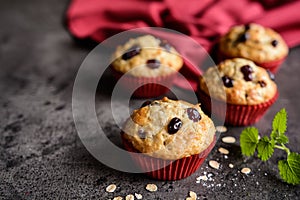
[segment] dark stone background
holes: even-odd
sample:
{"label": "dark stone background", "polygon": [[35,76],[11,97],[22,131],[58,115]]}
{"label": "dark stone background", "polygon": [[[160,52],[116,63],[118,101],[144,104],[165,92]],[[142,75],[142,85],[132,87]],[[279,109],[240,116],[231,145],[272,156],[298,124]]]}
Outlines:
{"label": "dark stone background", "polygon": [[[177,181],[158,181],[152,180],[140,174],[129,174],[113,170],[103,165],[92,157],[82,144],[77,135],[72,116],[71,103],[72,88],[77,70],[90,49],[74,42],[61,23],[68,0],[29,0],[25,1],[11,0],[0,0],[0,6],[0,108],[0,199],[107,199],[116,196],[125,196],[131,193],[141,193],[145,199],[184,199],[190,190],[195,191],[201,199],[299,199],[300,193],[300,187],[289,185],[281,181],[278,175],[277,161],[285,156],[281,151],[276,151],[271,160],[264,162],[252,158],[248,159],[242,157],[238,144],[231,145],[225,144],[219,141],[209,157],[219,161],[221,165],[219,170],[211,169],[206,162],[195,174],[183,180]],[[260,128],[262,135],[270,128],[272,116],[284,106],[287,110],[289,115],[288,128],[288,135],[290,139],[289,147],[294,151],[300,152],[300,126],[299,122],[300,116],[298,101],[300,96],[299,86],[300,62],[300,47],[292,49],[286,61],[278,73],[276,79],[279,86],[280,98],[256,126]],[[205,172],[214,173],[213,180],[196,184],[196,178]],[[100,109],[99,118],[106,126],[106,130],[110,132],[113,128]],[[223,135],[233,135],[238,139],[242,128],[229,127],[229,131]],[[219,146],[227,147],[230,152],[227,160],[216,151]],[[113,182],[119,186],[114,194],[105,193],[105,187]],[[158,191],[154,193],[147,192],[144,187],[148,183],[155,183],[158,187]],[[252,171],[251,175],[243,175],[238,171],[245,166],[251,167]],[[232,162],[235,166],[232,170],[227,166]]]}

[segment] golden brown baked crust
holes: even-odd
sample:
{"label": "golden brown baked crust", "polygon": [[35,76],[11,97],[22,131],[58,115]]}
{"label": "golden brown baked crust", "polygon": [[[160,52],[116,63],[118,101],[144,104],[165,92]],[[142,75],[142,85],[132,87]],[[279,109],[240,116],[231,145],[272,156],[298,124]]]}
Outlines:
{"label": "golden brown baked crust", "polygon": [[[252,23],[248,25],[240,25],[232,27],[219,41],[219,52],[224,55],[228,58],[240,57],[249,59],[257,63],[263,63],[282,59],[287,56],[288,52],[288,48],[285,42],[280,35],[273,30],[269,28],[264,27],[260,25]],[[245,33],[247,34],[246,39],[245,38]]]}
{"label": "golden brown baked crust", "polygon": [[[214,67],[210,67],[203,75],[200,79],[200,89],[212,97],[219,100],[226,101],[227,103],[241,105],[254,105],[262,103],[267,101],[271,99],[275,96],[277,91],[277,87],[274,81],[270,79],[270,75],[265,69],[260,67],[256,65],[251,61],[246,59],[238,58],[226,60]],[[245,81],[244,74],[241,69],[247,65],[251,68],[253,72],[251,73],[252,79],[251,81]],[[222,77],[226,76],[233,80],[232,81],[233,87],[225,87]]]}
{"label": "golden brown baked crust", "polygon": [[[150,156],[170,160],[174,160],[200,153],[208,147],[213,141],[215,133],[215,128],[211,119],[203,113],[199,104],[194,105],[180,100],[177,101],[168,99],[166,97],[161,100],[153,101],[151,104],[134,111],[130,119],[127,120],[124,126],[124,138],[132,144],[135,149]],[[182,127],[175,133],[171,135],[168,131],[168,125],[173,118],[178,117],[182,122]],[[189,118],[187,108],[192,108],[197,110],[201,117],[199,121],[194,121]]]}
{"label": "golden brown baked crust", "polygon": [[[122,73],[127,73],[127,72],[131,75],[141,77],[154,77],[168,75],[178,71],[183,65],[183,60],[175,49],[168,44],[166,49],[162,44],[166,42],[159,39],[151,35],[145,35],[143,36],[131,39],[122,46],[118,46],[116,51],[113,56],[113,60],[112,65],[115,70]],[[134,56],[129,59],[124,59],[121,57],[133,47],[138,47],[142,50],[138,54]],[[147,61],[152,59],[156,59],[160,62],[160,66],[157,68],[151,68],[147,67]]]}

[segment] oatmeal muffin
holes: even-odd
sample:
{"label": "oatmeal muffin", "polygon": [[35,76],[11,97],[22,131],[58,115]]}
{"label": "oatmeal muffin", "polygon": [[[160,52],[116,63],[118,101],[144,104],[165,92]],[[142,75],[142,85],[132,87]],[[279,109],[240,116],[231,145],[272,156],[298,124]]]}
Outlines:
{"label": "oatmeal muffin", "polygon": [[[256,64],[249,60],[241,58],[235,58],[226,60],[220,63],[215,67],[210,67],[200,78],[199,90],[200,100],[208,111],[211,111],[210,98],[216,102],[225,102],[227,110],[225,118],[225,122],[228,124],[237,125],[248,125],[256,122],[275,101],[277,99],[278,93],[277,87],[274,81],[274,75],[270,72],[256,65]],[[225,113],[224,109],[221,109]],[[215,104],[217,107],[218,103]]]}
{"label": "oatmeal muffin", "polygon": [[[165,97],[159,100],[145,102],[140,109],[135,110],[131,116],[126,122],[123,129],[122,136],[123,142],[127,150],[141,153],[132,156],[136,163],[151,176],[158,179],[172,180],[184,178],[197,170],[215,144],[215,129],[213,121],[206,115],[202,111],[199,104],[194,105],[180,100],[175,101]],[[145,169],[145,162],[150,163],[160,163],[157,169],[153,169],[149,164]],[[180,169],[173,167],[180,164],[184,165]]]}
{"label": "oatmeal muffin", "polygon": [[114,73],[117,79],[123,76],[124,80],[121,85],[125,86],[126,89],[133,90],[142,85],[145,85],[133,94],[136,96],[141,97],[156,97],[168,91],[167,89],[172,86],[173,81],[177,73],[183,65],[183,60],[176,50],[165,40],[162,40],[151,35],[145,35],[130,40],[121,46],[118,46],[113,56],[113,61],[111,65]]}
{"label": "oatmeal muffin", "polygon": [[227,34],[222,37],[219,42],[219,55],[220,59],[233,58],[239,57],[248,59],[254,61],[258,65],[267,69],[273,72],[276,72],[279,65],[283,62],[284,58],[288,55],[288,48],[285,42],[280,35],[271,29],[257,24],[251,23],[252,24],[241,25],[235,26],[230,29]]}

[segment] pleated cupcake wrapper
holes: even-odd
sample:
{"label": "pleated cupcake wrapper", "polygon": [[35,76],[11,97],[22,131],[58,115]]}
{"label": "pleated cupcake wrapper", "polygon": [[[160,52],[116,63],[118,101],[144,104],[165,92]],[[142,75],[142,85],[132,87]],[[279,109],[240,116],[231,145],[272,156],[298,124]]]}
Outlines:
{"label": "pleated cupcake wrapper", "polygon": [[281,59],[269,62],[261,63],[257,63],[257,65],[269,70],[273,73],[276,73],[283,62],[284,62],[285,58],[283,58]]}
{"label": "pleated cupcake wrapper", "polygon": [[166,160],[149,156],[141,153],[134,148],[126,139],[122,137],[122,139],[125,149],[130,152],[139,153],[135,154],[130,153],[132,159],[140,168],[143,171],[150,177],[154,179],[161,180],[177,180],[185,178],[189,176],[195,172],[202,164],[213,148],[216,142],[216,136],[212,143],[208,147],[208,148],[199,154],[198,154],[172,161],[173,160]]}
{"label": "pleated cupcake wrapper", "polygon": [[151,98],[160,96],[168,92],[172,86],[175,78],[176,78],[177,74],[178,73],[173,73],[169,75],[164,76],[152,77],[136,77],[129,75],[125,75],[117,71],[112,68],[112,73],[116,80],[120,80],[120,86],[126,90],[130,91],[134,91],[133,95],[134,97],[143,98]]}
{"label": "pleated cupcake wrapper", "polygon": [[[287,57],[284,57],[284,58],[268,62],[264,62],[260,63],[259,62],[255,62],[256,64],[257,65],[261,67],[266,69],[267,70],[271,71],[272,73],[276,73],[281,65],[285,59]],[[224,60],[229,59],[236,58],[234,57],[233,57],[226,55],[223,53],[219,52],[218,55],[218,61],[220,62]]]}
{"label": "pleated cupcake wrapper", "polygon": [[[276,93],[274,97],[268,101],[267,102],[255,105],[238,105],[226,103],[223,102],[218,100],[214,100],[210,98],[207,94],[199,89],[198,93],[199,99],[200,103],[201,101],[201,106],[209,115],[213,114],[222,121],[222,120],[226,119],[224,123],[227,125],[240,126],[245,126],[253,124],[260,120],[261,118],[272,104],[274,104],[277,99],[279,95],[278,90]],[[215,112],[216,113],[212,113],[212,104],[211,99],[213,102],[213,112]]]}

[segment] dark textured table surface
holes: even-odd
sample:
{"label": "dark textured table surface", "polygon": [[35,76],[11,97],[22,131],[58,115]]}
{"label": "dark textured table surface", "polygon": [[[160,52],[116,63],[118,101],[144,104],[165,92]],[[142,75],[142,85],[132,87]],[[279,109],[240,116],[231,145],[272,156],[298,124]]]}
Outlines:
{"label": "dark textured table surface", "polygon": [[[219,141],[207,160],[197,172],[184,180],[174,181],[158,181],[152,180],[140,174],[131,174],[117,171],[107,167],[99,162],[91,156],[82,144],[78,136],[74,125],[71,106],[72,88],[78,68],[90,49],[75,43],[62,25],[62,17],[68,1],[55,0],[49,1],[44,0],[10,1],[0,0],[0,9],[0,117],[0,199],[105,199],[137,193],[142,194],[144,199],[186,199],[190,190],[197,193],[199,199],[299,199],[300,193],[300,187],[289,185],[281,181],[278,175],[277,161],[285,156],[282,152],[276,151],[271,160],[264,162],[255,159],[242,157],[238,143],[229,145]],[[271,122],[273,115],[283,107],[287,109],[289,117],[287,134],[290,138],[289,146],[293,151],[300,152],[300,108],[298,104],[300,97],[299,82],[300,66],[300,47],[292,48],[286,61],[282,66],[277,75],[276,80],[279,86],[280,98],[261,120],[256,125],[263,135],[271,126]],[[104,112],[99,109],[99,119],[104,125],[106,131],[114,131]],[[230,128],[224,135],[232,135],[238,139],[242,128]],[[213,169],[208,166],[208,160],[212,158],[219,161],[221,165],[219,170]],[[152,193],[145,190],[146,183],[155,183],[158,187],[158,191]],[[221,146],[231,150],[227,159],[216,150]],[[117,184],[117,190],[113,193],[105,193],[105,187],[112,183]],[[196,178],[204,173],[212,175],[211,180],[196,182]],[[248,176],[238,172],[244,167],[249,167],[253,170]],[[233,170],[228,167],[229,163],[235,164]]]}

